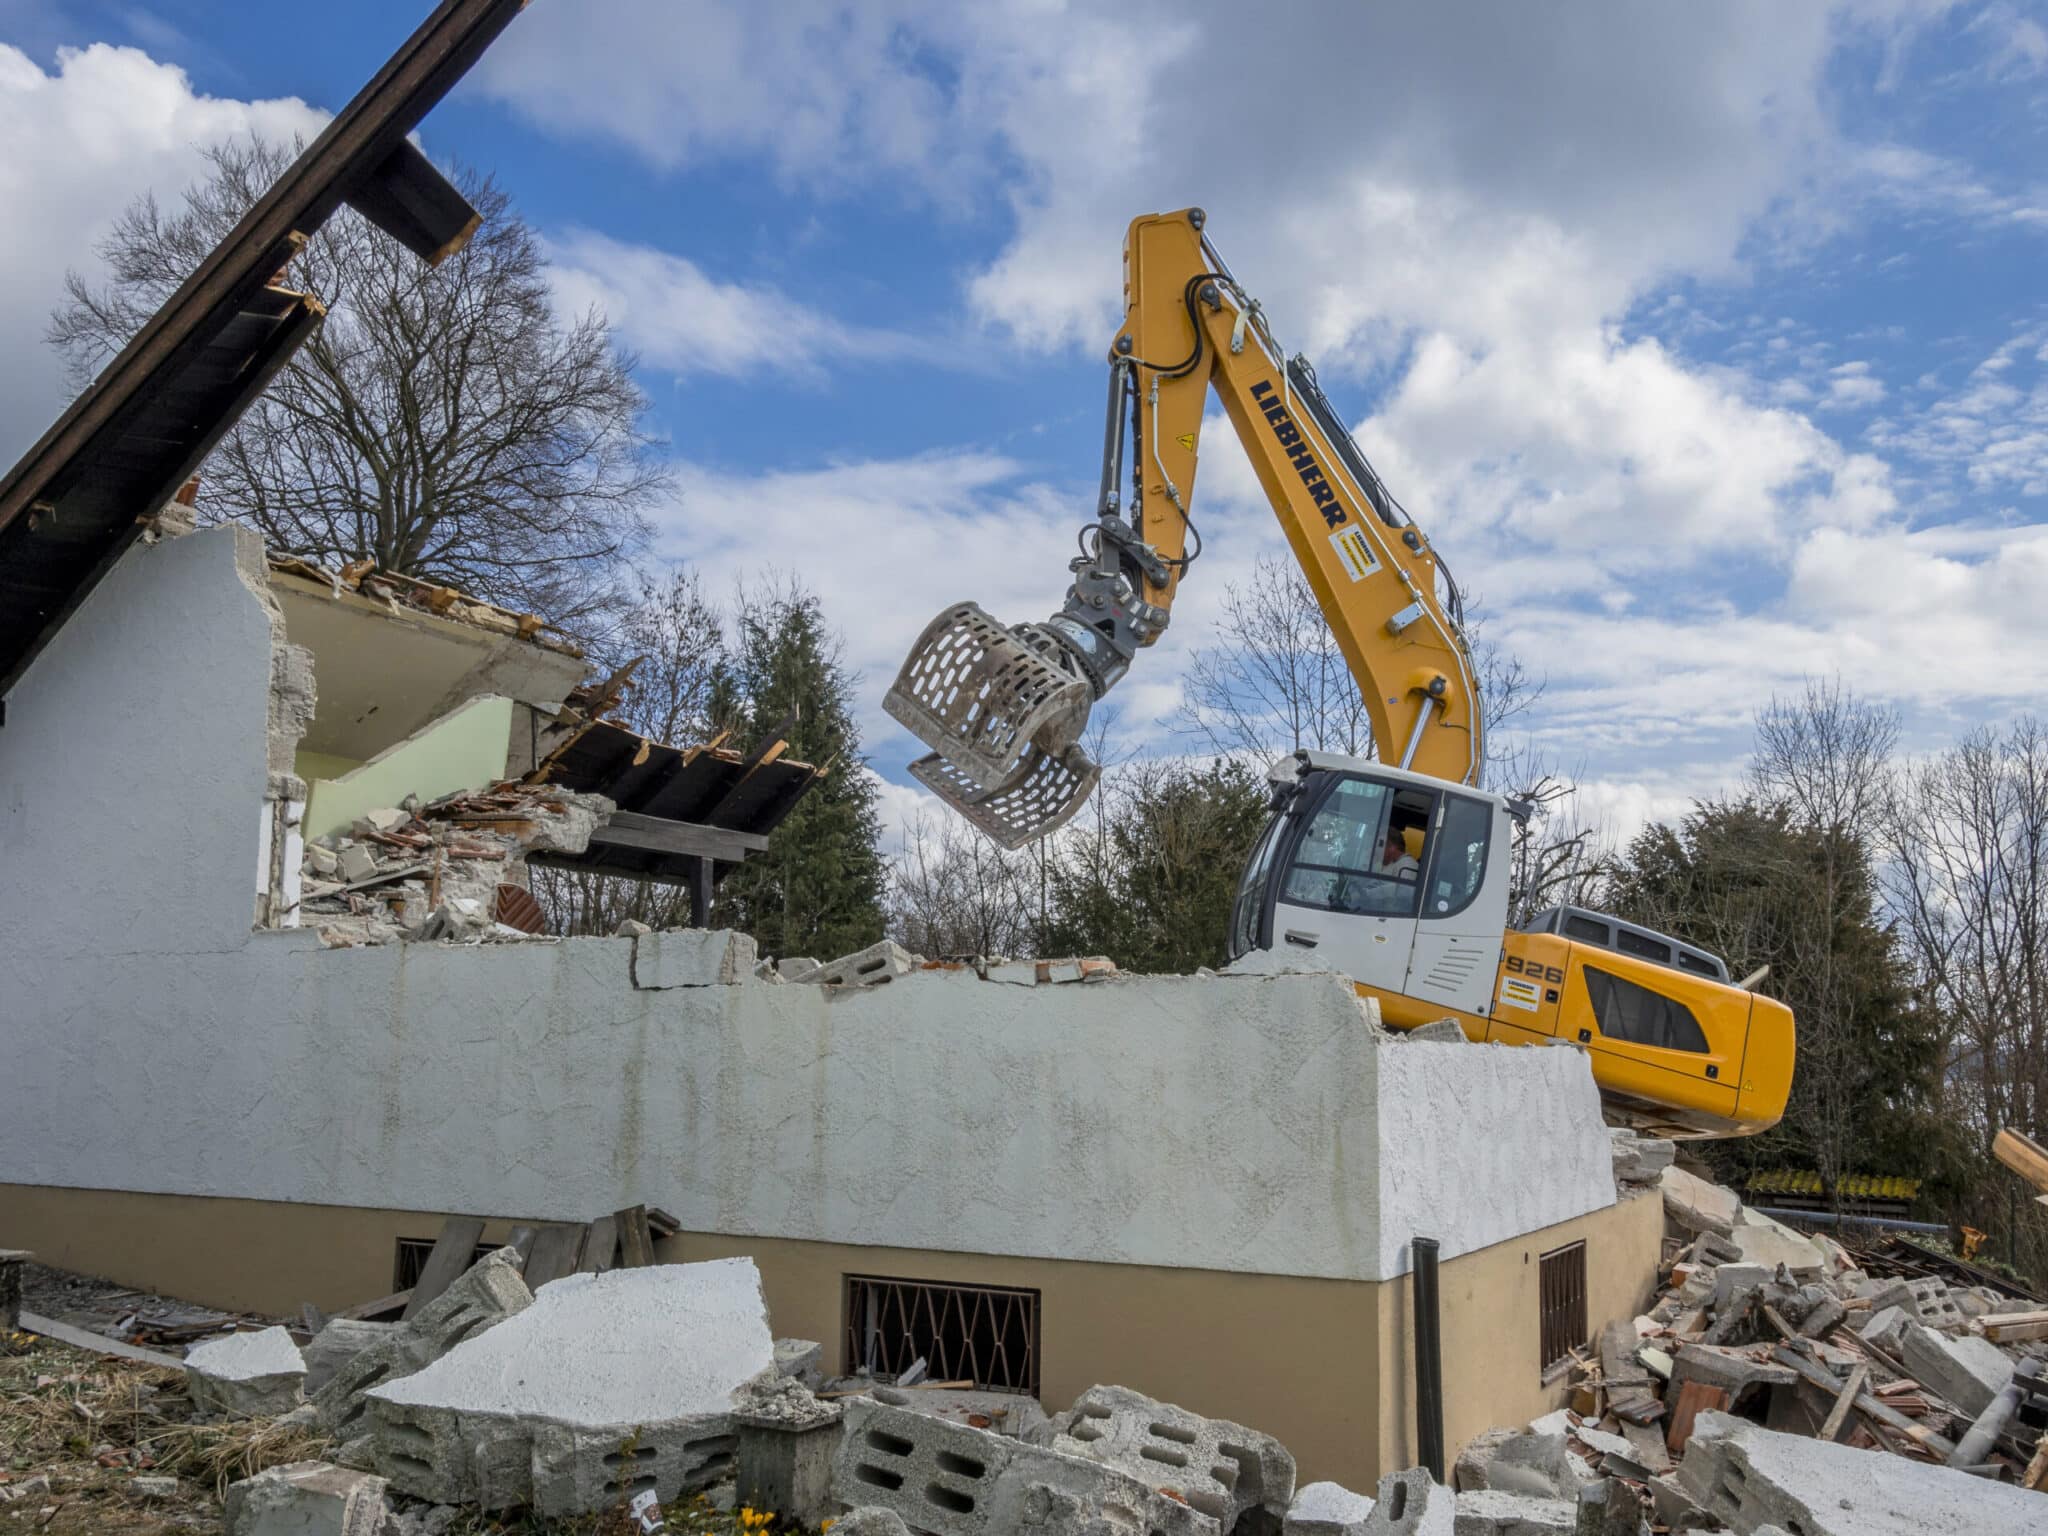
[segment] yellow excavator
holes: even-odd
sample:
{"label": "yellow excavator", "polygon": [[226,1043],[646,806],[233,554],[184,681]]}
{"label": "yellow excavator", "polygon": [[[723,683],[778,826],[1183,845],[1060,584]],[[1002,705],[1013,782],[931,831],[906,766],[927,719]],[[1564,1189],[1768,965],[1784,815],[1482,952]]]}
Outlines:
{"label": "yellow excavator", "polygon": [[1017,848],[1057,830],[1083,805],[1100,774],[1080,743],[1092,706],[1165,631],[1179,584],[1201,551],[1190,505],[1204,410],[1213,385],[1364,696],[1382,761],[1300,750],[1273,766],[1274,810],[1253,850],[1236,898],[1228,950],[1312,954],[1350,976],[1393,1029],[1453,1018],[1471,1040],[1584,1046],[1612,1120],[1671,1137],[1726,1137],[1764,1131],[1782,1117],[1794,1063],[1793,1017],[1785,1005],[1732,982],[1720,957],[1619,918],[1574,906],[1553,907],[1519,929],[1507,929],[1512,836],[1530,808],[1481,787],[1485,721],[1457,586],[1341,424],[1304,358],[1284,359],[1264,314],[1213,250],[1200,208],[1134,219],[1124,243],[1124,319],[1109,350],[1108,407],[1097,518],[1083,529],[1064,608],[1044,622],[1004,626],[970,601],[948,607],[922,632],[884,705],[931,750],[910,772],[1003,847]]}

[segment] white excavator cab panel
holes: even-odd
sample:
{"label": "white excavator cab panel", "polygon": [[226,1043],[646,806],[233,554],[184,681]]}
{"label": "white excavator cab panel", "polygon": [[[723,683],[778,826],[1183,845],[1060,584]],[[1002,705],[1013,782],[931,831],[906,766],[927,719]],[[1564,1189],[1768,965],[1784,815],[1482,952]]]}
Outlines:
{"label": "white excavator cab panel", "polygon": [[1474,1015],[1488,1012],[1507,905],[1509,818],[1501,798],[1363,760],[1303,752],[1275,767],[1273,779],[1291,790],[1253,851],[1233,918],[1232,953],[1263,947],[1285,952],[1313,952],[1366,987],[1408,995]]}

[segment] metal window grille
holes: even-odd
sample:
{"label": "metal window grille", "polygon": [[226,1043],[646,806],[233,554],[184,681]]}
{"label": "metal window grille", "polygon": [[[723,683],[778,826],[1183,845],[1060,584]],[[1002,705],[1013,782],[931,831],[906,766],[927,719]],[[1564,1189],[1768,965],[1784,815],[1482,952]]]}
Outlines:
{"label": "metal window grille", "polygon": [[[415,1286],[436,1244],[435,1238],[413,1239],[399,1238],[396,1243],[393,1292],[407,1290]],[[480,1244],[473,1249],[472,1264],[489,1255],[497,1245]]]}
{"label": "metal window grille", "polygon": [[1586,1247],[1583,1240],[1539,1256],[1540,1371],[1546,1376],[1588,1341],[1586,1286]]}
{"label": "metal window grille", "polygon": [[971,1380],[978,1389],[1039,1393],[1040,1294],[1034,1290],[931,1282],[876,1276],[846,1275],[844,1365],[849,1373],[863,1371],[885,1378],[903,1373],[922,1357],[927,1363],[927,1377],[933,1380]]}

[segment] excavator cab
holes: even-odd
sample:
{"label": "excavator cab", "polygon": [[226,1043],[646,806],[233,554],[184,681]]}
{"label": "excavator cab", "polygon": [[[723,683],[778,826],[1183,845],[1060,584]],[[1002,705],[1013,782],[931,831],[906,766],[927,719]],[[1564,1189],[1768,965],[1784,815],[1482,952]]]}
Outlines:
{"label": "excavator cab", "polygon": [[1235,902],[1230,947],[1233,958],[1256,948],[1317,955],[1380,999],[1383,1020],[1399,1028],[1461,1013],[1482,1021],[1489,1010],[1506,913],[1512,824],[1504,798],[1373,762],[1303,750],[1275,766],[1276,810],[1253,852]]}

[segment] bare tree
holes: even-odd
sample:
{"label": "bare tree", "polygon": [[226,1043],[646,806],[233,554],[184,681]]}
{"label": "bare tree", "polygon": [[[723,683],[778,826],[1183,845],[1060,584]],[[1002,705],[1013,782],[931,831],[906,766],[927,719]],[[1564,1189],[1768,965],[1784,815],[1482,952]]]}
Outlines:
{"label": "bare tree", "polygon": [[1949,750],[1903,771],[1886,814],[1888,857],[1886,893],[1912,948],[1923,983],[1945,1026],[1947,1104],[1950,1119],[1966,1127],[1981,1170],[1966,1217],[1976,1225],[2009,1228],[2017,1262],[2036,1275],[2048,1273],[2048,1221],[1988,1155],[1997,1131],[2009,1127],[2039,1139],[2048,1138],[2048,728],[2029,715],[2001,735],[1988,729],[1971,733]]}
{"label": "bare tree", "polygon": [[[286,278],[327,305],[326,321],[213,453],[202,474],[201,517],[251,522],[274,548],[338,564],[363,559],[574,626],[615,604],[623,561],[645,538],[641,508],[664,481],[637,426],[644,401],[602,315],[557,320],[538,241],[490,179],[465,170],[454,178],[483,219],[464,249],[432,269],[347,208],[332,216],[292,265]],[[295,157],[297,149],[246,139],[208,150],[210,173],[171,214],[146,195],[128,208],[98,250],[111,271],[103,287],[74,272],[48,334],[82,387],[179,285]]]}
{"label": "bare tree", "polygon": [[911,951],[934,958],[1018,957],[1031,955],[1040,913],[1044,844],[1008,853],[959,818],[943,811],[920,810],[906,829],[904,847],[894,860],[888,904],[890,935]]}

